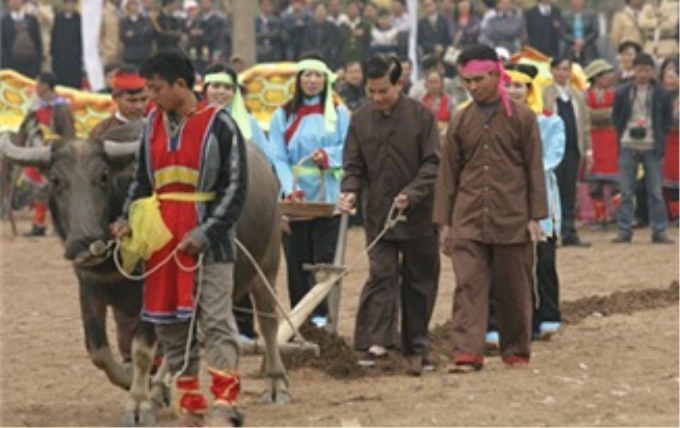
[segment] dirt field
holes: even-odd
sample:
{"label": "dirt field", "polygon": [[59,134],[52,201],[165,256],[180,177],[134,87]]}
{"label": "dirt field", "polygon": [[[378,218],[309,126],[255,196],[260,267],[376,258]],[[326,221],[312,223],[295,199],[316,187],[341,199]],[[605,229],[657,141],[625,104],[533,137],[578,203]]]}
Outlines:
{"label": "dirt field", "polygon": [[[484,371],[469,375],[453,375],[441,370],[416,379],[400,374],[396,367],[375,373],[350,370],[352,379],[332,372],[324,362],[315,361],[290,371],[293,403],[281,406],[262,405],[257,401],[267,385],[256,376],[260,359],[254,355],[243,358],[244,387],[243,402],[248,425],[259,426],[526,426],[600,425],[607,426],[678,426],[678,294],[677,290],[678,270],[678,247],[652,246],[647,231],[636,234],[634,245],[616,247],[608,242],[612,234],[582,233],[595,244],[591,249],[559,249],[558,258],[567,326],[552,342],[535,344],[531,366],[521,369],[505,369],[497,356],[488,359]],[[104,375],[90,363],[84,348],[78,309],[77,287],[71,268],[62,258],[61,245],[54,236],[42,240],[10,239],[8,226],[3,223],[0,237],[2,262],[1,349],[1,425],[6,426],[116,426],[125,393],[108,383]],[[436,310],[431,326],[437,339],[434,350],[445,351],[446,323],[450,315],[454,282],[449,262],[445,262]],[[366,275],[365,264],[344,281],[340,335],[350,337],[359,292]],[[348,263],[360,252],[364,241],[360,231],[352,230],[349,238]],[[159,424],[174,424],[169,409],[162,411]],[[279,291],[284,294],[284,281],[279,280]],[[22,222],[19,227],[26,230],[29,224]]]}

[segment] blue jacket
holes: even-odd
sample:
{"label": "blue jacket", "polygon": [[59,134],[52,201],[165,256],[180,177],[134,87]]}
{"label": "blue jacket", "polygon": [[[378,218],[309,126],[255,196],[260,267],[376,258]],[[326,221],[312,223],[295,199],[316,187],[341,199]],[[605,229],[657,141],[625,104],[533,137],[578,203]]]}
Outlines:
{"label": "blue jacket", "polygon": [[[284,110],[281,106],[275,111],[270,123],[269,138],[270,142],[266,157],[272,160],[284,195],[289,195],[295,190],[302,190],[307,201],[321,201],[329,203],[336,203],[339,196],[342,171],[342,161],[344,145],[349,126],[349,112],[345,106],[340,105],[336,107],[338,117],[335,132],[326,132],[323,114],[310,114],[302,119],[295,133],[287,144],[285,140],[285,134],[288,127],[295,121],[296,116],[292,115],[287,118]],[[320,183],[319,169],[313,161],[307,160],[300,169],[298,188],[293,189],[293,169],[302,158],[310,155],[318,149],[322,149],[326,152],[328,159],[328,168],[323,171],[325,193],[319,197]],[[321,102],[319,96],[304,102],[309,105]]]}
{"label": "blue jacket", "polygon": [[542,230],[550,237],[558,235],[560,230],[562,217],[559,190],[555,173],[555,170],[562,160],[565,152],[565,130],[563,121],[556,113],[549,116],[539,114],[537,118],[541,136],[546,186],[548,201],[549,217],[541,220],[540,223]]}

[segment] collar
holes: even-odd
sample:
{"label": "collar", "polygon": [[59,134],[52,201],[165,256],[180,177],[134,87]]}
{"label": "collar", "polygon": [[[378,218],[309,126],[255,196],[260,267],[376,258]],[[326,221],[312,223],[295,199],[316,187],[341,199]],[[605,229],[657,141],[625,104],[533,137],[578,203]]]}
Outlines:
{"label": "collar", "polygon": [[317,95],[313,97],[303,97],[303,104],[306,105],[311,105],[320,104],[321,100],[321,99],[320,95]]}
{"label": "collar", "polygon": [[115,119],[124,124],[129,123],[131,120],[127,118],[120,113],[120,111],[116,111],[114,115]]}
{"label": "collar", "polygon": [[18,12],[11,12],[11,18],[16,21],[20,21],[24,19],[25,17],[25,13],[22,11]]}

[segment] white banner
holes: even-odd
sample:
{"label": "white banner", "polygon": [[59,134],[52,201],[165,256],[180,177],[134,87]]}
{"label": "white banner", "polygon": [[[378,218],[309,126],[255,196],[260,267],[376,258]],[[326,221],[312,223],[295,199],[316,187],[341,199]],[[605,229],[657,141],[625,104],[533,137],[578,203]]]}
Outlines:
{"label": "white banner", "polygon": [[98,47],[101,27],[103,8],[103,0],[90,0],[81,2],[82,28],[83,54],[86,73],[92,91],[97,91],[105,87],[104,74]]}
{"label": "white banner", "polygon": [[417,52],[417,38],[418,16],[418,0],[407,0],[407,8],[410,20],[410,27],[411,29],[409,37],[408,56],[411,60],[413,64],[412,69],[412,80],[414,81],[419,78],[419,74]]}

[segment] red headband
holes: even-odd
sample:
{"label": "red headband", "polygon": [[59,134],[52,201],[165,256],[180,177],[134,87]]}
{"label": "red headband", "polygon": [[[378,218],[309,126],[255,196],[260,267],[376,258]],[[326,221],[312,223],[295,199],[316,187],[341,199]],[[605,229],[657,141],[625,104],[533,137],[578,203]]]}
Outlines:
{"label": "red headband", "polygon": [[465,64],[462,70],[465,73],[476,73],[483,72],[498,71],[499,75],[499,80],[498,89],[508,117],[512,116],[510,104],[505,86],[506,84],[511,82],[512,80],[506,71],[501,60],[497,61],[487,60],[472,60]]}
{"label": "red headband", "polygon": [[113,89],[126,90],[134,90],[141,89],[145,87],[146,83],[145,79],[136,74],[130,73],[116,73],[113,80]]}

